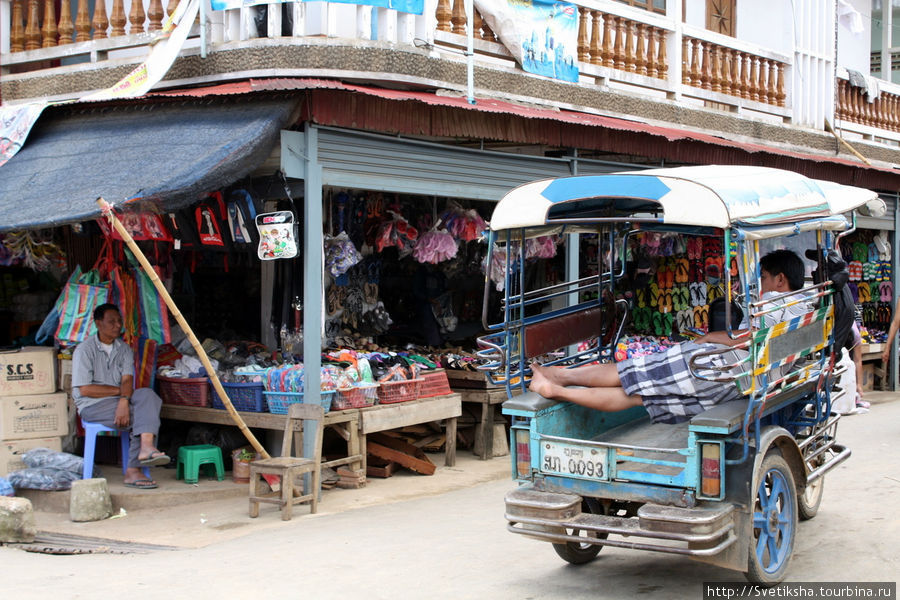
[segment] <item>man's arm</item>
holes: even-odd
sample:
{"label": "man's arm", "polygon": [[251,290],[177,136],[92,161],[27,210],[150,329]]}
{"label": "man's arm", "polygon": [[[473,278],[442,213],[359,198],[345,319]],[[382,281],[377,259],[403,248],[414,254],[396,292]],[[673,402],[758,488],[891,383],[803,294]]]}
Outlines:
{"label": "man's arm", "polygon": [[900,327],[900,300],[898,300],[897,305],[894,310],[888,334],[885,343],[885,347],[882,353],[882,361],[886,363],[889,359],[894,337]]}
{"label": "man's arm", "polygon": [[696,343],[712,343],[724,345],[732,347],[747,342],[749,339],[748,334],[750,330],[742,330],[733,332],[737,337],[737,339],[732,339],[726,331],[714,331],[700,337],[695,340]]}

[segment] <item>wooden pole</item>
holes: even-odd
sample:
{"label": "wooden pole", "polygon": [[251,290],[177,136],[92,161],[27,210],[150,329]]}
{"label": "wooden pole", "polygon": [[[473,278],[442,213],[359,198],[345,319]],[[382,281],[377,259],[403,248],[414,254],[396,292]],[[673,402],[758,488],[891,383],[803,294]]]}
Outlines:
{"label": "wooden pole", "polygon": [[142,268],[151,280],[159,294],[165,302],[170,312],[186,335],[205,368],[217,393],[228,411],[234,422],[254,449],[267,460],[270,456],[249,429],[232,404],[207,356],[205,351],[162,283],[153,268],[126,229],[118,219],[113,211],[113,207],[101,197],[96,200],[104,214],[138,260]]}
{"label": "wooden pole", "polygon": [[871,166],[871,162],[861,154],[852,146],[837,133],[826,118],[824,122],[827,131],[829,132],[844,146],[855,156],[866,164]]}

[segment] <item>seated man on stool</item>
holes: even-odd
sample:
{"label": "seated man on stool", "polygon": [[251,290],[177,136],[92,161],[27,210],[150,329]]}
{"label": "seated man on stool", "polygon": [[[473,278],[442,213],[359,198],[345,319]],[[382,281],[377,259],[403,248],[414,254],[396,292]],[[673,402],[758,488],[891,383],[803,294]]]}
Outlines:
{"label": "seated man on stool", "polygon": [[134,367],[132,350],[120,337],[123,321],[118,308],[112,304],[103,304],[94,309],[93,316],[97,332],[78,345],[73,353],[72,376],[73,398],[81,418],[85,421],[122,429],[131,427],[130,451],[124,479],[125,486],[143,489],[152,489],[158,487],[155,482],[143,476],[141,467],[167,465],[171,459],[154,445],[160,426],[159,415],[162,401],[154,391],[148,388],[133,389]]}

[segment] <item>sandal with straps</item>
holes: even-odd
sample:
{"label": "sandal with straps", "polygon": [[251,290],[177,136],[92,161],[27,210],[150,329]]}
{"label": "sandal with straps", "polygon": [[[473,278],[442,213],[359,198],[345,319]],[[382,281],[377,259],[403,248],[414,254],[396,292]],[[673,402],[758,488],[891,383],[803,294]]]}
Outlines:
{"label": "sandal with straps", "polygon": [[658,307],[659,302],[660,288],[656,282],[652,282],[649,286],[649,292],[648,305],[652,308]]}
{"label": "sandal with straps", "polygon": [[891,281],[884,281],[879,284],[880,300],[883,302],[891,302],[893,298],[893,287]]}
{"label": "sandal with straps", "polygon": [[860,303],[866,303],[871,301],[871,294],[869,285],[865,282],[861,282],[858,287],[858,297]]}
{"label": "sandal with straps", "polygon": [[635,289],[635,302],[637,307],[642,308],[647,307],[647,289],[642,287]]}
{"label": "sandal with straps", "polygon": [[680,333],[684,334],[690,331],[693,327],[694,320],[693,315],[693,310],[689,309],[685,309],[677,312],[676,315],[676,325]]}
{"label": "sandal with straps", "polygon": [[675,268],[674,279],[676,283],[687,283],[689,280],[690,263],[687,258],[678,258],[675,264]]}

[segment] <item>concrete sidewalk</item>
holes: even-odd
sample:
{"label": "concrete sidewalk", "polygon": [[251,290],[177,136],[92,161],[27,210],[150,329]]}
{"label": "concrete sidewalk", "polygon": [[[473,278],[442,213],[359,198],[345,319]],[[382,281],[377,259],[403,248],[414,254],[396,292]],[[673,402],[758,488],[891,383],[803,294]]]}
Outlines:
{"label": "concrete sidewalk", "polygon": [[[35,517],[38,531],[128,542],[193,548],[206,546],[282,525],[280,510],[271,505],[261,505],[259,518],[251,519],[248,515],[248,485],[232,483],[229,472],[225,481],[201,478],[198,484],[188,484],[175,479],[175,469],[157,468],[151,473],[160,487],[154,490],[136,490],[123,487],[121,470],[116,467],[104,467],[114,504],[114,518],[81,524],[70,521],[68,511],[69,493],[22,490],[20,495],[31,498],[35,506]],[[441,494],[485,482],[507,479],[511,488],[509,456],[483,461],[466,451],[458,452],[456,467],[444,467],[442,454],[431,455],[432,461],[439,465],[434,475],[426,476],[403,470],[386,479],[369,478],[364,489],[324,489],[316,515],[310,515],[308,505],[296,505],[293,512],[293,522],[311,519],[355,509]]]}

